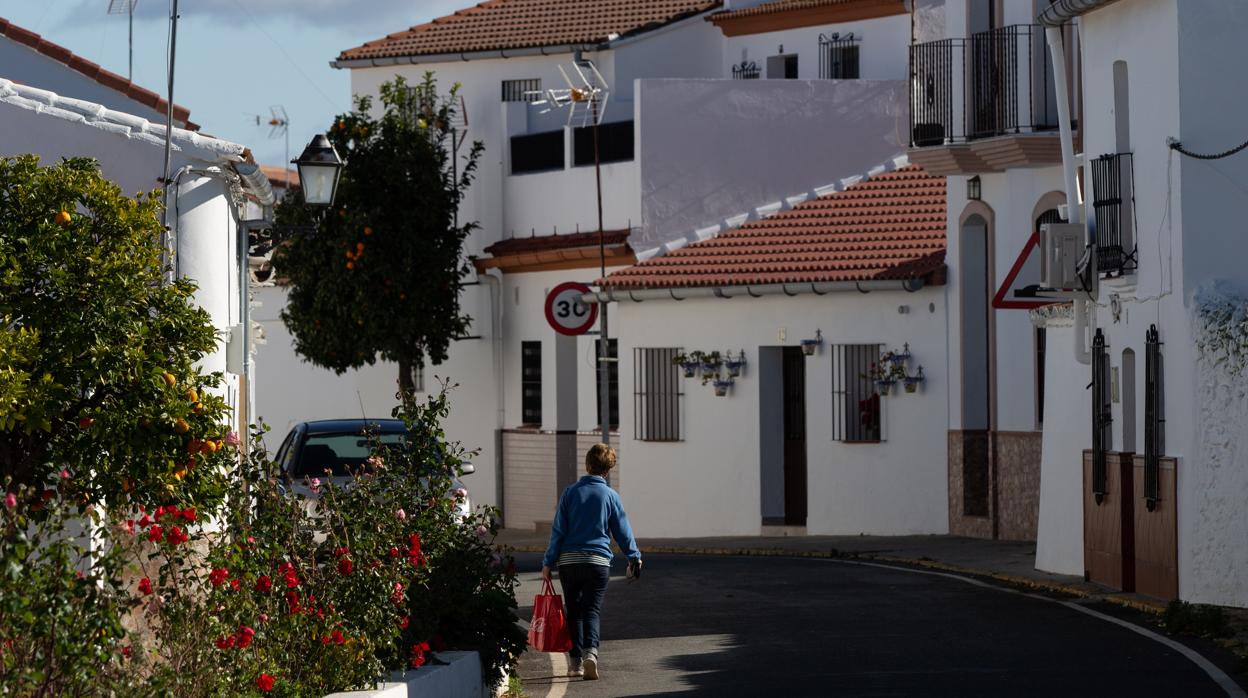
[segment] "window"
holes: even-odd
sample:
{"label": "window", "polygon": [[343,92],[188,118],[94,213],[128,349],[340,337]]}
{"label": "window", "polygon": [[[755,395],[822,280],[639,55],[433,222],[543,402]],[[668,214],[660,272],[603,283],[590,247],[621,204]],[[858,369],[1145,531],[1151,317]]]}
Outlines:
{"label": "window", "polygon": [[425,391],[424,368],[423,360],[417,363],[416,362],[413,379],[414,392],[420,393]]}
{"label": "window", "polygon": [[1035,362],[1035,396],[1036,416],[1035,421],[1038,429],[1043,429],[1045,394],[1045,359],[1047,339],[1047,330],[1043,327],[1037,327],[1034,334]]}
{"label": "window", "polygon": [[522,360],[521,371],[522,385],[521,389],[522,405],[522,421],[523,425],[538,426],[542,425],[542,372],[541,341],[523,341],[522,346]]}
{"label": "window", "polygon": [[[619,384],[618,339],[608,339],[608,358],[612,359],[607,363],[609,390],[609,427],[613,429],[619,429]],[[603,418],[603,408],[601,400],[600,382],[595,382],[595,390],[598,420],[597,424],[601,425]],[[601,340],[595,340],[594,350],[596,363],[601,355]],[[595,381],[601,381],[600,376],[595,373]]]}
{"label": "window", "polygon": [[511,174],[517,174],[564,169],[564,134],[563,130],[525,135],[514,136],[510,139],[511,153]]}
{"label": "window", "polygon": [[1151,325],[1146,334],[1145,377],[1144,472],[1144,496],[1148,510],[1153,511],[1160,496],[1159,470],[1161,456],[1164,452],[1164,436],[1163,359],[1159,334],[1155,325]]}
{"label": "window", "polygon": [[1134,272],[1137,267],[1137,251],[1134,244],[1133,166],[1131,153],[1104,154],[1092,161],[1093,209],[1095,216],[1095,234],[1097,241],[1097,269],[1105,277],[1120,276]]}
{"label": "window", "polygon": [[832,374],[833,440],[848,442],[876,442],[884,440],[881,404],[874,382],[874,371],[880,360],[881,344],[841,344],[832,346]]}
{"label": "window", "polygon": [[533,102],[541,98],[541,78],[525,79],[505,80],[501,81],[502,102]]}
{"label": "window", "polygon": [[[628,161],[634,160],[634,120],[599,124],[599,158],[601,163]],[[592,126],[574,128],[573,136],[573,166],[594,165],[594,135]]]}
{"label": "window", "polygon": [[831,37],[820,35],[819,39],[820,79],[856,79],[860,78],[859,57],[859,40],[851,33],[843,36],[834,33]]}
{"label": "window", "polygon": [[1093,339],[1092,358],[1092,380],[1091,385],[1092,403],[1092,489],[1097,505],[1102,502],[1107,491],[1107,452],[1112,448],[1111,443],[1112,408],[1109,375],[1110,364],[1104,333],[1098,328]]}
{"label": "window", "polygon": [[436,89],[422,85],[408,86],[406,90],[408,99],[405,103],[401,112],[407,120],[419,116],[431,119],[433,114],[438,110],[438,97]]}
{"label": "window", "polygon": [[680,424],[681,383],[677,366],[672,362],[679,353],[679,348],[635,348],[634,353],[634,437],[641,441],[681,441]]}

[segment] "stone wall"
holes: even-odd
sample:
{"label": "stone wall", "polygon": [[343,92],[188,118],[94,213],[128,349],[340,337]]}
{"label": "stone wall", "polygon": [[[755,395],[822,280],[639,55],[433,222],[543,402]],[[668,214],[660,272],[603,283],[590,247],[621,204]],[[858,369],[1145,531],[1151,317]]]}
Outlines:
{"label": "stone wall", "polygon": [[948,440],[949,516],[950,534],[970,537],[1015,540],[1035,540],[1038,520],[1040,481],[1041,432],[995,432],[950,430]]}

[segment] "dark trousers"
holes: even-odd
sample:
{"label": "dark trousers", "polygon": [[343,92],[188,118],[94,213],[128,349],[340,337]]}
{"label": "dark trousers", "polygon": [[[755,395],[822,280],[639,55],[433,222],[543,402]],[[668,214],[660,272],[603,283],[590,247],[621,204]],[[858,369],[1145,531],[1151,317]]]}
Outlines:
{"label": "dark trousers", "polygon": [[600,611],[609,579],[610,568],[602,565],[586,564],[559,565],[559,576],[567,611],[568,622],[573,646],[569,655],[575,658],[581,658],[584,650],[595,649],[599,646]]}

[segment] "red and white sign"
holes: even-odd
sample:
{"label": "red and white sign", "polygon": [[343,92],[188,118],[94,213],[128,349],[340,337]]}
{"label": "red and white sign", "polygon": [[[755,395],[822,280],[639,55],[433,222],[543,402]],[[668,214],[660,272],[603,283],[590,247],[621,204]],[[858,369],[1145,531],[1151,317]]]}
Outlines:
{"label": "red and white sign", "polygon": [[592,292],[587,285],[576,282],[564,282],[550,291],[545,300],[545,314],[549,324],[555,331],[565,335],[574,336],[585,334],[592,328],[597,319],[598,309],[596,304],[586,304],[581,297]]}

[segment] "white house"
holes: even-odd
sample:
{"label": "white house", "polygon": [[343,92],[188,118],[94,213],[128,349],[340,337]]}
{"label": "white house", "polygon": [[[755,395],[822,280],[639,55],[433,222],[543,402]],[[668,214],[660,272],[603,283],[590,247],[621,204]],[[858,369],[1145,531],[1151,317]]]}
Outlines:
{"label": "white house", "polygon": [[[219,350],[204,359],[200,368],[206,372],[222,372],[226,378],[220,392],[234,411],[235,429],[243,432],[247,423],[241,325],[246,284],[245,243],[240,244],[243,204],[250,199],[271,206],[273,197],[268,183],[244,147],[175,127],[171,140],[175,190],[169,201],[176,213],[170,219],[178,275],[193,279],[199,286],[193,300],[207,311],[222,338]],[[91,157],[99,161],[103,175],[116,183],[127,193],[149,192],[160,187],[164,161],[165,126],[138,116],[0,78],[0,157],[34,153],[46,164],[70,157]]]}
{"label": "white house", "polygon": [[[905,48],[910,22],[903,2],[868,0],[828,3],[814,15],[768,5],[753,10],[766,16],[763,24],[732,14],[748,3],[722,4],[713,0],[630,0],[612,3],[610,13],[594,2],[504,0],[474,7],[345,51],[332,64],[351,71],[353,93],[376,95],[381,84],[400,74],[413,83],[432,69],[443,89],[459,82],[468,118],[465,139],[483,141],[486,155],[459,215],[482,225],[466,244],[478,273],[462,300],[466,312],[477,319],[470,338],[456,343],[446,364],[424,367],[424,386],[433,389],[435,375],[457,382],[447,433],[479,451],[469,486],[479,503],[503,504],[506,525],[525,527],[547,518],[558,489],[575,473],[574,446],[599,439],[594,335],[560,343],[544,318],[543,302],[548,290],[565,281],[591,282],[609,272],[778,212],[837,188],[896,158],[903,151],[906,122]],[[285,294],[280,287],[263,291],[258,318],[266,328],[257,408],[279,437],[295,421],[319,417],[385,414],[394,403],[394,367],[381,366],[337,376],[297,362],[279,317]],[[592,139],[583,119],[530,103],[544,90],[562,87],[576,57],[593,61],[610,92],[600,130],[605,257],[600,259]],[[798,55],[797,79],[740,79],[741,54],[764,61],[783,46],[776,56]],[[624,410],[619,396],[608,401],[613,426]],[[820,72],[820,55],[837,58],[836,66]],[[632,359],[620,347],[616,373]],[[616,379],[613,394],[627,396],[628,387]],[[627,483],[628,458],[616,477]]]}
{"label": "white house", "polygon": [[1242,373],[1244,358],[1248,239],[1241,228],[1248,215],[1248,157],[1241,152],[1248,98],[1227,69],[1248,59],[1242,36],[1248,25],[1248,8],[1240,3],[1183,2],[1176,0],[1123,0],[1116,2],[1057,3],[1040,17],[1048,25],[1077,22],[1080,62],[1082,151],[1065,164],[1082,172],[1084,215],[1095,251],[1092,289],[1073,311],[1077,336],[1049,345],[1045,383],[1067,411],[1060,421],[1066,444],[1044,443],[1044,478],[1054,484],[1042,491],[1041,520],[1038,561],[1079,555],[1089,577],[1113,587],[1165,598],[1248,607],[1248,514],[1243,505],[1248,499],[1248,395]]}
{"label": "white house", "polygon": [[[1044,526],[1079,527],[1078,515],[1040,519],[1040,492],[1052,483],[1041,477],[1041,448],[1066,448],[1062,427],[1054,429],[1051,419],[1077,421],[1081,401],[1072,403],[1068,395],[1045,394],[1045,349],[1071,344],[1065,328],[1047,312],[1035,327],[1027,311],[1044,306],[1048,301],[1016,298],[1014,291],[1038,282],[1041,258],[1035,243],[1040,224],[1058,220],[1058,209],[1064,202],[1054,78],[1042,28],[1035,24],[1035,14],[1048,3],[1041,0],[949,0],[943,3],[918,3],[915,42],[911,47],[909,159],[929,172],[948,176],[949,354],[948,508],[950,533],[977,537],[1032,540],[1057,535]],[[1040,567],[1069,574],[1083,573],[1079,555],[1041,546]]]}
{"label": "white house", "polygon": [[[607,276],[601,293],[618,305],[622,384],[631,387],[632,399],[621,403],[621,445],[627,462],[621,490],[639,536],[756,535],[763,532],[894,535],[948,532],[945,452],[948,397],[945,266],[946,180],[907,166],[869,179]],[[700,362],[693,352],[719,355]]]}

